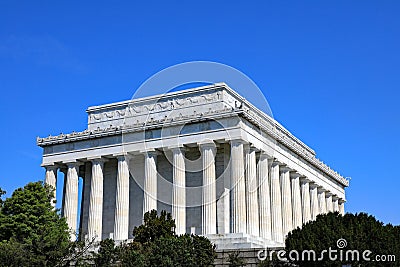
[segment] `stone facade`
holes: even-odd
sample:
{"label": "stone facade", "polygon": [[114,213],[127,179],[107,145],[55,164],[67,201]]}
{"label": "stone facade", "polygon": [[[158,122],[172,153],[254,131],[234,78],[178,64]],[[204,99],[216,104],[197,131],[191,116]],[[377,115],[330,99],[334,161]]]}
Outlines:
{"label": "stone facade", "polygon": [[[346,179],[316,158],[315,152],[295,137],[276,121],[259,110],[225,84],[222,83],[160,95],[88,108],[88,130],[37,139],[37,144],[43,148],[43,165],[46,169],[46,182],[55,188],[58,171],[64,172],[64,188],[62,212],[71,228],[78,229],[82,235],[99,240],[111,237],[118,241],[131,238],[133,227],[141,224],[144,212],[154,209],[170,211],[176,221],[177,234],[192,233],[206,235],[221,249],[272,247],[283,246],[285,235],[291,230],[314,218],[319,214],[331,211],[344,212]],[[78,228],[78,178],[83,178],[82,201]]]}

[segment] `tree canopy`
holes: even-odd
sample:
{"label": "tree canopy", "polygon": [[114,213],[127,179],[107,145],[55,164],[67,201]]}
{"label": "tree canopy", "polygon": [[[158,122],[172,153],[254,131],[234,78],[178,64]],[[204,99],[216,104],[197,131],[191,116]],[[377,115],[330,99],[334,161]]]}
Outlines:
{"label": "tree canopy", "polygon": [[166,212],[164,209],[158,217],[156,210],[151,210],[153,211],[145,212],[144,217],[143,224],[134,228],[133,230],[134,242],[144,243],[154,241],[161,237],[165,237],[169,238],[175,236],[175,226],[176,228],[175,222],[172,218],[171,214]]}
{"label": "tree canopy", "polygon": [[28,183],[25,187],[17,189],[13,192],[12,196],[1,202],[0,213],[0,259],[6,266],[55,266],[62,260],[69,251],[70,247],[68,228],[66,221],[54,209],[51,203],[54,193],[54,189],[40,182]]}
{"label": "tree canopy", "polygon": [[[286,249],[286,257],[293,250],[300,252],[310,250],[314,250],[318,259],[323,251],[330,248],[337,251],[337,260],[330,260],[326,251],[322,261],[310,261],[294,260],[293,262],[297,264],[311,266],[338,266],[338,264],[349,264],[356,265],[361,263],[365,266],[382,266],[383,262],[375,263],[375,255],[395,255],[396,261],[390,263],[386,262],[387,266],[400,266],[400,226],[385,225],[381,222],[376,220],[373,216],[363,213],[354,214],[348,213],[343,216],[338,213],[327,213],[329,214],[319,215],[316,220],[305,224],[302,228],[298,228],[289,233],[285,241]],[[373,252],[367,258],[371,258],[371,262],[363,260],[362,253],[367,250]],[[346,252],[356,250],[359,252],[359,259],[357,260],[356,254]],[[340,249],[343,253],[342,260],[340,260]],[[292,254],[294,259],[296,254]]]}
{"label": "tree canopy", "polygon": [[148,211],[144,216],[144,223],[133,230],[133,242],[120,244],[116,247],[113,240],[109,239],[101,241],[98,253],[94,253],[94,261],[97,266],[108,266],[112,265],[119,266],[180,266],[212,266],[216,256],[215,251],[215,246],[206,238],[201,236],[185,234],[179,236],[175,234],[175,222],[170,214],[163,210],[159,217],[156,210]]}

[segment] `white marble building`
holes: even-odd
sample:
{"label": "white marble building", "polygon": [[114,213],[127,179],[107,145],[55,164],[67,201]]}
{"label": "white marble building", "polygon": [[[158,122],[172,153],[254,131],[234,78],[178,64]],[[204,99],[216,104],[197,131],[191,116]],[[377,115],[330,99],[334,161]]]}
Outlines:
{"label": "white marble building", "polygon": [[[154,209],[170,211],[176,222],[177,234],[192,233],[205,235],[217,244],[217,249],[234,248],[247,248],[283,246],[285,235],[290,231],[315,218],[318,214],[334,211],[344,213],[345,189],[350,182],[317,159],[314,151],[295,137],[276,121],[259,110],[225,84],[221,83],[212,85],[155,96],[98,106],[88,107],[88,130],[37,139],[37,144],[43,148],[43,166],[46,170],[45,182],[56,188],[58,172],[64,173],[62,213],[71,229],[78,229],[82,235],[99,240],[111,237],[117,240],[131,239],[133,227],[141,224],[144,212]],[[83,179],[82,202],[80,214],[78,210],[78,179]]]}

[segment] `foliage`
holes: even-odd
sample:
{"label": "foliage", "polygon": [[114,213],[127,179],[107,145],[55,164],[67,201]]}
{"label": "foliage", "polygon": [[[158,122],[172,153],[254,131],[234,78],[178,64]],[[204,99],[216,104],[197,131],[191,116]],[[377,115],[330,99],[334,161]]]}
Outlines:
{"label": "foliage", "polygon": [[174,228],[175,230],[175,222],[172,218],[171,214],[166,212],[167,211],[162,211],[160,216],[157,216],[157,210],[153,210],[144,214],[144,223],[138,227],[134,227],[133,234],[135,242],[138,242],[143,244],[147,242],[151,242],[161,237],[171,237],[175,235]]}
{"label": "foliage", "polygon": [[118,258],[116,252],[115,243],[113,239],[105,239],[100,242],[100,246],[97,253],[93,253],[94,256],[93,259],[95,266],[109,266],[114,263],[117,259]]}
{"label": "foliage", "polygon": [[148,261],[150,266],[212,266],[215,258],[215,252],[214,247],[209,240],[204,237],[186,234],[185,235],[170,237],[162,237],[151,243],[150,248],[149,260]]}
{"label": "foliage", "polygon": [[13,238],[9,239],[11,240],[5,241],[1,241],[0,244],[0,265],[3,266],[26,266],[25,262],[26,258],[30,258],[30,255],[26,255],[26,253],[30,253],[29,251],[25,251],[24,245],[18,242]]}
{"label": "foliage", "polygon": [[155,210],[145,213],[143,225],[133,228],[134,238],[132,243],[123,243],[115,247],[114,240],[108,239],[101,241],[99,249],[97,253],[93,253],[93,260],[96,266],[179,266],[212,266],[216,255],[215,248],[207,238],[195,235],[188,234],[177,236],[174,231],[175,223],[170,214],[162,211],[160,217]]}
{"label": "foliage", "polygon": [[[98,250],[94,247],[94,240],[86,240],[74,242],[69,241],[70,235],[66,221],[54,209],[51,203],[54,193],[54,189],[40,182],[28,183],[24,188],[16,189],[11,197],[0,203],[0,266],[68,266],[72,263],[76,266],[123,266],[211,266],[216,256],[215,248],[207,238],[195,235],[175,235],[175,222],[170,214],[162,210],[160,217],[155,210],[144,214],[144,224],[133,229],[134,240],[130,243],[121,243],[117,247],[112,239],[107,239],[100,242]],[[0,199],[5,192],[0,189]]]}
{"label": "foliage", "polygon": [[148,266],[149,266],[148,262],[148,258],[149,252],[145,250],[141,243],[133,241],[134,242],[127,243],[123,243],[116,248],[116,252],[118,255],[121,266],[129,267]]}
{"label": "foliage", "polygon": [[[372,262],[362,262],[362,252],[369,249],[373,254],[368,257],[372,258],[376,255],[383,255],[394,254],[396,259],[400,259],[400,248],[399,250],[400,232],[398,226],[386,225],[378,221],[372,216],[364,213],[354,214],[347,213],[344,217],[338,213],[329,213],[317,216],[317,219],[306,224],[301,228],[296,229],[289,233],[286,242],[286,256],[292,250],[296,250],[300,252],[306,250],[314,250],[318,258],[322,251],[330,248],[344,251],[344,253],[349,250],[358,250],[360,253],[360,261],[354,260],[350,257],[349,261],[345,261],[345,256],[342,261],[330,261],[327,253],[324,254],[323,261],[311,262],[313,261],[292,261],[297,264],[311,266],[337,266],[340,264],[348,263],[354,265],[363,264],[363,266],[381,266],[376,265]],[[337,247],[337,241],[344,238],[347,242],[347,246],[343,248]],[[400,263],[398,260],[397,265],[393,264],[392,266],[398,266]]]}
{"label": "foliage", "polygon": [[[54,266],[58,264],[70,250],[70,245],[68,227],[66,222],[54,209],[50,202],[54,194],[54,189],[40,182],[28,183],[24,188],[20,188],[14,191],[11,197],[6,199],[2,204],[0,212],[0,236],[1,246],[3,253],[0,254],[0,261],[7,260],[8,256],[16,253],[21,257],[14,257],[14,262],[9,262],[8,266],[23,266],[27,265],[46,266]],[[9,251],[9,253],[4,253],[4,251]]]}

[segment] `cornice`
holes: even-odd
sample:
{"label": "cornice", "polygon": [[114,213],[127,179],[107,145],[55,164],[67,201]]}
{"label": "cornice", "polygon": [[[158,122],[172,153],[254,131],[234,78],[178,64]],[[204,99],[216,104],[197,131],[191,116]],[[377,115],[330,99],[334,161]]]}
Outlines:
{"label": "cornice", "polygon": [[[294,136],[280,124],[275,120],[258,109],[224,83],[217,84],[160,95],[99,106],[89,107],[87,111],[89,114],[89,123],[91,115],[95,115],[95,112],[103,112],[107,118],[107,110],[121,108],[126,110],[112,110],[114,115],[125,116],[125,113],[132,103],[147,103],[159,99],[168,98],[167,104],[156,103],[160,110],[170,110],[183,105],[184,101],[188,105],[195,100],[189,96],[195,93],[197,98],[203,98],[203,101],[211,103],[225,101],[229,102],[222,109],[210,110],[200,113],[193,110],[192,114],[180,114],[173,117],[164,117],[163,119],[155,120],[149,116],[146,121],[137,121],[130,125],[112,126],[79,132],[75,132],[42,138],[37,137],[37,145],[43,147],[56,144],[72,142],[108,136],[121,135],[121,134],[177,125],[189,122],[193,122],[230,117],[237,115],[244,118],[261,129],[278,142],[288,148],[315,167],[344,186],[348,186],[350,182],[317,158],[315,152],[301,141]],[[224,90],[230,95],[228,99],[221,100],[221,94],[218,90]],[[198,95],[205,92],[215,92],[207,96]],[[173,98],[178,96],[182,98],[181,100]],[[149,105],[147,105],[147,112],[150,112]],[[139,108],[142,108],[145,113],[144,105]]]}

